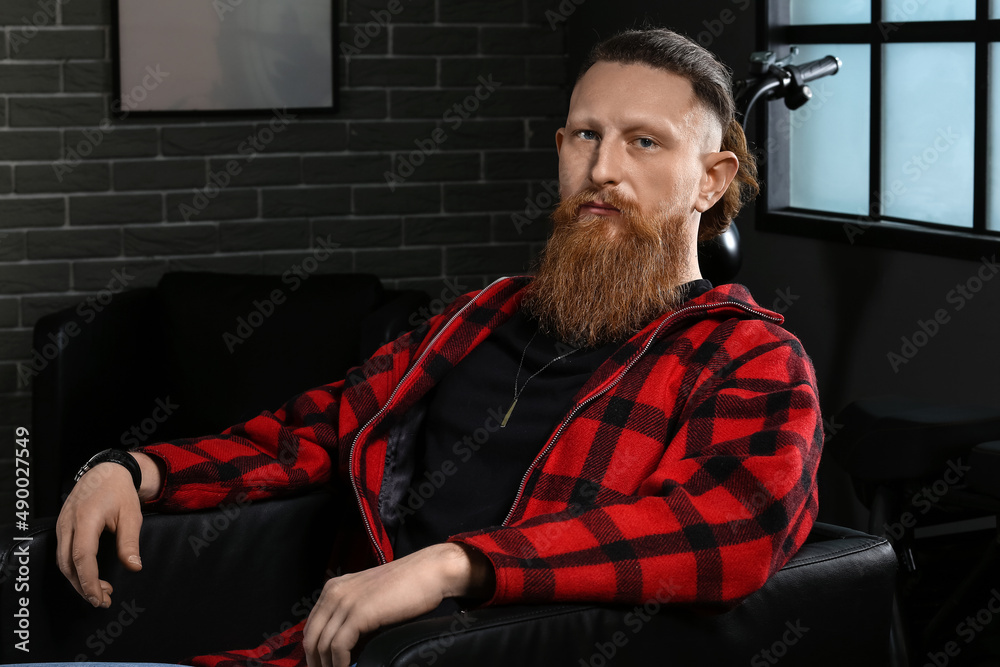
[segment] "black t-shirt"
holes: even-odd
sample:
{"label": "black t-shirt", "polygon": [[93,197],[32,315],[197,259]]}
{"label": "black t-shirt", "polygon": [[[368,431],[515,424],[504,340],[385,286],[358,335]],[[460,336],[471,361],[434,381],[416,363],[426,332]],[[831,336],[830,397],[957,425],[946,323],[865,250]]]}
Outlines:
{"label": "black t-shirt", "polygon": [[[526,472],[572,404],[574,397],[589,377],[624,341],[575,350],[540,331],[536,321],[522,308],[477,346],[431,390],[426,417],[416,439],[415,475],[401,507],[401,522],[394,541],[394,552],[397,558],[442,541],[455,534],[501,524],[510,510]],[[688,299],[700,295],[713,287],[703,279],[686,284]],[[505,428],[499,426],[509,409],[510,414]],[[515,380],[518,393],[516,405],[510,410],[515,395]]]}

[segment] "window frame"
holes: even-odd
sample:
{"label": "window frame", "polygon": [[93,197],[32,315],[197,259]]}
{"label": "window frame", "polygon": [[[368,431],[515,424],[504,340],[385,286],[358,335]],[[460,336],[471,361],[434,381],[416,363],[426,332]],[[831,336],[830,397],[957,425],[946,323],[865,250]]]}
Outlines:
{"label": "window frame", "polygon": [[[1000,43],[1000,19],[989,19],[990,0],[976,0],[976,19],[963,21],[890,22],[881,20],[884,0],[872,0],[872,20],[866,24],[788,25],[788,0],[762,0],[758,5],[758,49],[786,54],[790,44],[835,43],[871,45],[871,108],[869,134],[869,215],[861,216],[789,207],[789,164],[788,139],[776,131],[776,124],[781,115],[771,111],[772,103],[759,103],[751,114],[756,136],[764,139],[756,142],[760,176],[764,185],[756,210],[756,228],[760,230],[872,246],[967,258],[996,253],[1000,248],[1000,231],[987,229],[988,165],[989,149],[988,138],[990,43]],[[884,189],[882,182],[882,82],[883,44],[906,42],[962,42],[975,44],[975,70],[973,228],[882,216],[878,200]],[[1000,193],[996,193],[994,206],[1000,207]]]}

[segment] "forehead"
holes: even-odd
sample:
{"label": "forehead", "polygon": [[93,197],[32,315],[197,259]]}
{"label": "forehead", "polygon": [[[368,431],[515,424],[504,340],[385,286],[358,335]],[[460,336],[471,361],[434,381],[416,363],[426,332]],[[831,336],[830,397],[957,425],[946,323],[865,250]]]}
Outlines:
{"label": "forehead", "polygon": [[649,122],[667,122],[677,125],[691,125],[701,110],[689,80],[671,72],[641,64],[626,64],[602,61],[593,65],[576,84],[571,97],[569,116],[584,115],[607,120],[620,119],[645,120]]}

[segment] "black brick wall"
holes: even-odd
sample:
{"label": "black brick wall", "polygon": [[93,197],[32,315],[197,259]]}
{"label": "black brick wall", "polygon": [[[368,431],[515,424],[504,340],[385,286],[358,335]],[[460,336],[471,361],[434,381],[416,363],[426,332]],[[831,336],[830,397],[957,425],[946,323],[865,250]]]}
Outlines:
{"label": "black brick wall", "polygon": [[[108,124],[111,91],[110,0],[1,0],[0,11],[0,301],[0,441],[10,443],[13,426],[30,424],[30,387],[18,385],[17,363],[30,358],[30,327],[44,314],[74,305],[106,286],[116,269],[136,275],[129,287],[152,285],[167,271],[202,270],[279,273],[309,254],[319,236],[340,245],[321,270],[374,272],[393,286],[416,286],[438,294],[447,279],[475,288],[498,276],[526,271],[546,234],[544,219],[517,230],[512,221],[557,173],[552,136],[566,107],[565,34],[549,25],[546,9],[558,10],[557,0],[402,0],[403,9],[351,58],[340,57],[340,111],[328,116],[299,116],[249,161],[240,146],[268,125],[269,116],[152,119],[135,116]],[[340,45],[354,45],[357,32],[387,0],[339,0]],[[209,199],[205,187],[235,160],[240,169]],[[483,99],[474,96],[484,80],[503,84]],[[467,100],[474,108],[465,119],[448,109]],[[404,175],[400,183],[386,184],[386,171]],[[437,147],[420,157],[416,142]],[[404,164],[423,158],[411,173]]]}

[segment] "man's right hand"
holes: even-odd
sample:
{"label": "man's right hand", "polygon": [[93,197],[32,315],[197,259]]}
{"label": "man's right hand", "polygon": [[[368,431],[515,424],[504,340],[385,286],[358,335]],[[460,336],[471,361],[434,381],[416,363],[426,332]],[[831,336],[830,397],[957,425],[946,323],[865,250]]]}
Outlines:
{"label": "man's right hand", "polygon": [[137,494],[130,474],[124,466],[111,462],[101,463],[84,474],[76,484],[64,503],[56,523],[58,567],[77,591],[95,607],[110,607],[113,588],[110,583],[99,578],[96,558],[100,536],[105,528],[115,533],[119,558],[126,568],[136,572],[142,568],[139,553],[139,534],[142,521],[140,498],[147,500],[158,494],[162,484],[162,476],[158,464],[145,454],[129,452],[139,463],[142,474],[142,486]]}

